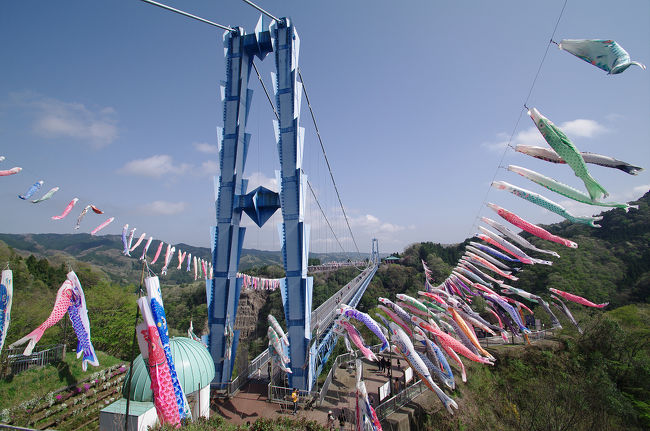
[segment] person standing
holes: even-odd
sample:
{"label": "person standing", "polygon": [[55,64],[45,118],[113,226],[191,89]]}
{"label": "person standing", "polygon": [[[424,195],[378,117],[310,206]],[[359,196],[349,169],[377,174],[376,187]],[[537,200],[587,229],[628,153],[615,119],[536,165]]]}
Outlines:
{"label": "person standing", "polygon": [[291,394],[291,398],[293,403],[293,413],[291,414],[296,415],[297,413],[297,408],[298,396],[298,392],[297,388],[293,388],[293,390]]}
{"label": "person standing", "polygon": [[338,417],[339,423],[339,429],[340,431],[344,431],[345,429],[346,418],[344,412],[342,408],[341,410]]}
{"label": "person standing", "polygon": [[328,413],[327,419],[327,423],[326,427],[328,430],[329,431],[333,431],[335,423],[335,419],[331,410],[329,410]]}

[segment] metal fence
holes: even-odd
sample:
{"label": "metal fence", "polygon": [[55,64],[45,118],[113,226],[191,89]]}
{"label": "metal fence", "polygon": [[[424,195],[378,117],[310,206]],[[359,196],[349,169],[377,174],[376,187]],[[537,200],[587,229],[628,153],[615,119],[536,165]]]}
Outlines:
{"label": "metal fence", "polygon": [[374,409],[377,415],[377,416],[380,421],[384,419],[408,403],[422,393],[428,389],[422,381],[418,379],[414,383],[395,395],[389,398]]}
{"label": "metal fence", "polygon": [[48,364],[62,360],[63,356],[64,344],[54,344],[50,345],[38,346],[31,355],[23,355],[24,348],[19,348],[7,349],[7,369],[10,369],[10,373],[14,375],[33,367],[49,365]]}
{"label": "metal fence", "polygon": [[[292,388],[277,386],[269,384],[268,389],[268,397],[269,401],[279,404],[288,406],[292,406],[293,404],[291,395],[293,390]],[[298,390],[298,406],[304,407],[310,405],[314,405],[319,399],[319,393],[315,391]]]}

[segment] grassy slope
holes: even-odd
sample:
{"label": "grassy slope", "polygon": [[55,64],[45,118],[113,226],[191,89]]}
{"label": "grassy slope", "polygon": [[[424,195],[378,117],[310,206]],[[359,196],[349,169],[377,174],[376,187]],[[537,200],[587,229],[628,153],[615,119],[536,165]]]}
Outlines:
{"label": "grassy slope", "polygon": [[100,363],[100,367],[89,366],[85,373],[81,368],[81,363],[74,352],[68,352],[64,361],[39,368],[35,368],[4,379],[0,379],[0,410],[18,405],[23,402],[44,396],[50,392],[65,387],[76,384],[90,377],[93,373],[120,363],[124,361],[101,352],[96,352]]}

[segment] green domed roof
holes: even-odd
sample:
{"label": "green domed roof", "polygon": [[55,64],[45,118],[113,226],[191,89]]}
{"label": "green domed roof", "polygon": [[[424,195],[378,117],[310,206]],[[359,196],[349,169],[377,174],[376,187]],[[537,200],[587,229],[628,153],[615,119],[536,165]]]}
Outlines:
{"label": "green domed roof", "polygon": [[[200,342],[184,337],[172,337],[170,343],[172,356],[180,384],[187,395],[210,384],[215,375],[214,363],[207,349]],[[129,393],[131,401],[153,401],[153,394],[150,387],[151,383],[142,355],[138,355],[133,364],[133,376]],[[127,373],[123,389],[123,396],[126,397],[126,387],[129,377],[129,373]]]}

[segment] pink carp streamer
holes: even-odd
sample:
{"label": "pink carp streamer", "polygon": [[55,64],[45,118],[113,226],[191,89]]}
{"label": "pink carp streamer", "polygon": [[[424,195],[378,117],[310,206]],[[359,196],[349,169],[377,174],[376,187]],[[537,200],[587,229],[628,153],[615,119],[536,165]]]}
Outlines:
{"label": "pink carp streamer", "polygon": [[107,226],[114,221],[114,217],[111,217],[109,218],[98,226],[93,230],[92,230],[90,234],[94,236],[95,235],[101,230],[105,228]]}
{"label": "pink carp streamer", "polygon": [[14,167],[8,170],[4,170],[0,171],[0,176],[8,176],[16,174],[22,171],[22,168],[20,167]]}
{"label": "pink carp streamer", "polygon": [[138,339],[143,359],[147,361],[155,407],[161,424],[170,424],[176,426],[180,426],[180,417],[173,385],[169,368],[154,318],[147,297],[143,297],[138,300],[138,305],[141,310],[144,319],[144,323],[138,326]]}
{"label": "pink carp streamer", "polygon": [[171,244],[168,244],[165,255],[164,260],[164,265],[162,269],[161,270],[161,274],[166,276],[167,272],[168,266],[175,251],[175,247],[171,247]]}
{"label": "pink carp streamer", "polygon": [[9,347],[12,348],[16,347],[28,342],[27,346],[22,355],[29,355],[32,353],[33,349],[48,328],[52,327],[64,317],[72,303],[73,293],[73,286],[71,280],[66,280],[61,286],[58,291],[53,309],[49,317],[38,327],[28,334],[10,345]]}
{"label": "pink carp streamer", "polygon": [[139,260],[145,260],[146,258],[146,254],[153,240],[153,238],[151,235],[150,237],[146,244],[144,248],[141,256]]}
{"label": "pink carp streamer", "polygon": [[142,242],[146,236],[146,233],[142,233],[135,245],[130,248],[129,251],[129,252],[133,252],[134,250],[138,248],[138,247]]}
{"label": "pink carp streamer", "polygon": [[71,211],[74,206],[75,206],[79,199],[78,198],[74,198],[66,207],[60,215],[51,217],[52,220],[60,220],[66,217]]}
{"label": "pink carp streamer", "polygon": [[597,308],[603,308],[607,306],[609,302],[598,304],[592,302],[580,296],[572,294],[567,292],[552,288],[549,288],[550,291],[556,294],[561,296],[567,300],[586,306]]}
{"label": "pink carp streamer", "polygon": [[160,243],[153,259],[150,263],[151,265],[155,264],[161,253],[162,248],[164,244],[164,243],[162,240]]}
{"label": "pink carp streamer", "polygon": [[195,256],[194,255],[193,260],[194,280],[196,281],[198,278],[198,270],[197,257]]}
{"label": "pink carp streamer", "polygon": [[178,254],[178,264],[177,269],[180,270],[183,262],[186,256],[186,252],[182,252],[182,255],[180,250],[179,249]]}
{"label": "pink carp streamer", "polygon": [[561,244],[570,248],[577,248],[578,244],[569,240],[555,235],[521,218],[515,214],[497,205],[491,203],[487,203],[488,206],[496,212],[500,216],[512,224],[529,233],[543,239]]}
{"label": "pink carp streamer", "polygon": [[363,339],[361,335],[355,327],[350,323],[342,319],[337,322],[341,329],[345,329],[349,338],[361,352],[366,358],[372,361],[377,361],[375,354],[366,346]]}

